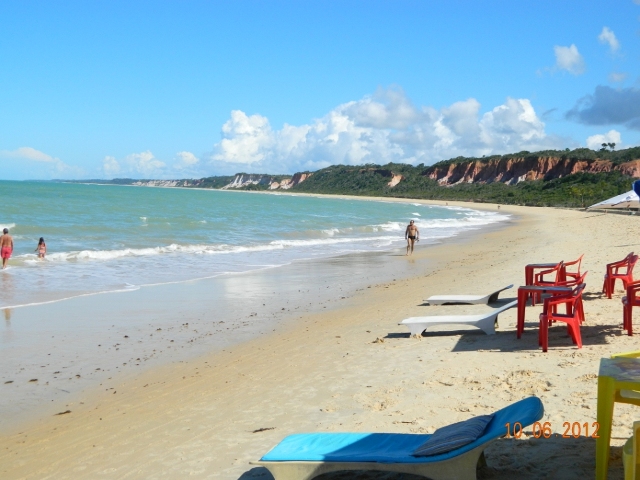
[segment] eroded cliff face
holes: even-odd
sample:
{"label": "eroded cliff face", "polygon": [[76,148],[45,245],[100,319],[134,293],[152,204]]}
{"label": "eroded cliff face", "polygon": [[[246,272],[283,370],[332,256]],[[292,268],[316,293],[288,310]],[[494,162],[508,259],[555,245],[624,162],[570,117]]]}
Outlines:
{"label": "eroded cliff face", "polygon": [[311,176],[313,173],[297,173],[290,179],[285,179],[280,182],[271,182],[269,189],[272,190],[281,189],[286,190],[291,188],[301,183]]}
{"label": "eroded cliff face", "polygon": [[271,177],[266,175],[240,174],[235,176],[234,180],[230,183],[221,189],[233,189],[238,188],[245,187],[249,185],[256,185],[261,184],[263,185],[271,183]]}
{"label": "eroded cliff face", "polygon": [[268,175],[240,174],[236,175],[233,181],[221,189],[235,189],[245,187],[251,185],[268,185],[270,190],[275,190],[280,189],[287,190],[301,183],[311,176],[313,173],[296,173],[290,178],[279,181],[275,180],[272,176]]}
{"label": "eroded cliff face", "polygon": [[433,166],[426,169],[423,174],[443,185],[453,185],[461,183],[485,183],[500,182],[510,184],[514,184],[524,181],[544,179],[548,180],[580,172],[596,173],[618,170],[627,175],[634,177],[640,177],[640,159],[618,165],[606,160],[591,160],[565,159],[558,157],[522,157],[515,158],[490,160],[486,162],[474,161],[452,164],[445,166]]}
{"label": "eroded cliff face", "polygon": [[365,169],[360,169],[360,173],[371,172],[375,174],[380,175],[383,177],[390,178],[389,182],[387,184],[388,187],[392,188],[399,184],[405,177],[403,175],[394,173],[394,172],[388,169],[376,168],[367,168]]}
{"label": "eroded cliff face", "polygon": [[199,181],[191,180],[149,180],[147,181],[137,181],[131,184],[137,186],[162,187],[192,187],[197,185]]}

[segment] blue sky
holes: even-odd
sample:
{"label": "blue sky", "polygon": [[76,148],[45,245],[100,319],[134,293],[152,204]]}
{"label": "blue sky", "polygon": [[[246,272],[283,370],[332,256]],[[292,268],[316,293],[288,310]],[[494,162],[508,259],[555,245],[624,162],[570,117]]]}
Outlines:
{"label": "blue sky", "polygon": [[578,1],[402,1],[234,1],[220,2],[28,1],[0,1],[0,179],[95,178],[184,178],[243,172],[291,173],[336,164],[384,163],[391,161],[428,164],[460,155],[473,156],[598,145],[604,141],[617,143],[616,149],[640,145],[640,0]]}

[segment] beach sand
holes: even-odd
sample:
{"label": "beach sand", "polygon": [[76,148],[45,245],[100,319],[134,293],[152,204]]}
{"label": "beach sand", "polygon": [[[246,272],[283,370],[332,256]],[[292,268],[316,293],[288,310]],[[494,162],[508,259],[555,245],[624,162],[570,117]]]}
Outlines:
{"label": "beach sand", "polygon": [[[271,479],[266,469],[249,466],[289,433],[323,431],[395,432],[432,432],[438,427],[476,415],[492,412],[529,395],[538,395],[545,404],[545,421],[551,422],[553,433],[563,433],[563,422],[595,422],[599,358],[636,349],[636,338],[622,334],[621,290],[610,301],[600,294],[605,264],[638,249],[636,217],[559,209],[501,206],[501,212],[514,214],[517,220],[504,229],[489,231],[428,248],[419,246],[413,258],[392,254],[389,259],[411,272],[409,277],[398,275],[396,281],[369,285],[311,312],[300,311],[298,316],[259,338],[178,363],[156,366],[136,375],[114,375],[102,386],[82,392],[81,400],[64,405],[72,412],[30,421],[0,437],[0,476],[4,479],[184,478]],[[582,327],[583,349],[573,346],[563,326],[551,327],[549,353],[542,353],[537,344],[537,317],[541,307],[527,307],[527,327],[521,340],[515,338],[515,308],[500,315],[498,333],[491,337],[474,328],[441,327],[419,339],[409,337],[407,329],[396,324],[406,317],[433,314],[482,312],[487,306],[427,306],[422,299],[437,293],[482,293],[511,284],[523,284],[525,263],[572,260],[585,253],[582,270],[589,271],[585,301],[586,322]],[[481,479],[593,478],[595,465],[595,441],[588,437],[535,439],[525,434],[521,439],[501,439],[486,449],[488,466],[481,469]],[[616,406],[609,479],[622,478],[621,447],[640,411],[630,406]],[[349,473],[322,478],[404,478],[399,476]],[[503,298],[516,297],[515,288],[504,293]],[[495,205],[464,205],[495,210]]]}

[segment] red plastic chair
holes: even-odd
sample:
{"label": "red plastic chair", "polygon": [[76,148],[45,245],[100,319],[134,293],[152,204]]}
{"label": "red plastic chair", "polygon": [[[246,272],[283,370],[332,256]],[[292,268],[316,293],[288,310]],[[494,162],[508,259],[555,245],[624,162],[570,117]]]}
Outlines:
{"label": "red plastic chair", "polygon": [[[570,262],[566,262],[565,261],[564,266],[565,269],[564,274],[566,280],[566,277],[572,278],[577,280],[581,275],[580,271],[581,263],[582,260],[584,256],[584,254],[582,254],[577,260]],[[577,267],[575,271],[567,271],[567,267],[574,267],[572,266],[577,265]]]}
{"label": "red plastic chair", "polygon": [[[557,321],[561,321],[567,324],[568,333],[578,348],[582,348],[582,343],[580,331],[580,326],[584,319],[584,314],[582,302],[582,294],[585,287],[584,282],[575,288],[572,292],[567,295],[562,295],[546,298],[544,302],[543,312],[540,316],[539,343],[544,353],[548,351],[548,330],[551,322]],[[563,314],[557,313],[557,307],[562,304],[566,305],[566,313]]]}
{"label": "red plastic chair", "polygon": [[614,291],[615,283],[615,279],[620,279],[623,284],[623,288],[626,288],[628,284],[633,283],[633,269],[638,259],[638,255],[630,254],[624,259],[618,262],[607,264],[607,273],[605,274],[603,286],[603,291],[610,300]]}
{"label": "red plastic chair", "polygon": [[629,336],[633,336],[632,311],[633,306],[640,306],[640,298],[637,293],[640,292],[640,281],[631,283],[627,284],[626,291],[626,296],[622,298],[623,310],[623,329],[626,330]]}
{"label": "red plastic chair", "polygon": [[[550,269],[542,271],[536,274],[535,275],[533,285],[536,286],[558,286],[558,283],[564,280],[564,263],[561,261],[554,267]],[[540,302],[542,293],[532,294],[532,305],[535,305],[536,301]],[[551,276],[555,274],[555,276]]]}
{"label": "red plastic chair", "polygon": [[[576,287],[582,284],[585,284],[585,280],[588,273],[588,271],[583,272],[581,276],[576,279],[569,280],[562,282],[558,282],[557,286]],[[567,313],[569,313],[568,310],[569,306],[567,304]],[[581,319],[584,320],[584,318]]]}
{"label": "red plastic chair", "polygon": [[[557,282],[564,280],[563,276],[564,262],[560,261],[557,265],[550,269],[541,271],[535,275],[533,285],[540,286],[555,286]],[[554,278],[544,277],[555,274]]]}
{"label": "red plastic chair", "polygon": [[[572,279],[564,281],[560,281],[556,282],[553,286],[570,287],[575,287],[585,282],[586,277],[589,271],[585,271],[581,276],[576,279]],[[549,295],[554,296],[562,295],[566,295],[566,292],[561,293],[553,292],[548,292]],[[542,293],[537,293],[538,301],[540,302],[542,297]]]}
{"label": "red plastic chair", "polygon": [[561,281],[557,282],[555,286],[559,286],[574,287],[578,286],[583,283],[585,283],[585,280],[588,273],[588,271],[584,271],[579,277],[575,279],[571,278],[571,279],[565,281]]}

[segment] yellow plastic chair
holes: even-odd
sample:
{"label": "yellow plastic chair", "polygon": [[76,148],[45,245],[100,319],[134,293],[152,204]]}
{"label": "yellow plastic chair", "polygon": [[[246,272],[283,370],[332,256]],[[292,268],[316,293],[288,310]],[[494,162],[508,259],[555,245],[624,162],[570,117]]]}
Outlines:
{"label": "yellow plastic chair", "polygon": [[628,439],[623,448],[624,480],[640,480],[640,422],[636,421],[633,425],[633,436]]}
{"label": "yellow plastic chair", "polygon": [[[600,370],[598,378],[598,396],[597,419],[599,426],[598,437],[596,441],[596,480],[606,480],[608,471],[609,453],[612,421],[615,403],[626,403],[640,406],[640,351],[612,355],[611,359],[601,358]],[[625,359],[630,359],[632,362],[621,362]]]}

